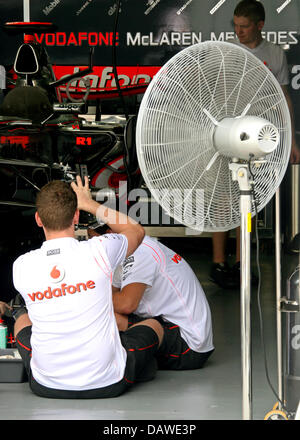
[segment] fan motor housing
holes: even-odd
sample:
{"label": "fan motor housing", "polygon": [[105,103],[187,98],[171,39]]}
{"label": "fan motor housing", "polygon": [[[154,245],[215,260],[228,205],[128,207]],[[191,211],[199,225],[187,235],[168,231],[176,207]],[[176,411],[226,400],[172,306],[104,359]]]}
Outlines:
{"label": "fan motor housing", "polygon": [[261,158],[273,152],[277,147],[279,143],[279,133],[277,128],[271,123],[265,119],[254,116],[241,116],[243,117],[229,118],[223,118],[218,124],[215,129],[213,139],[215,147],[219,153],[228,157],[249,160],[250,157]]}

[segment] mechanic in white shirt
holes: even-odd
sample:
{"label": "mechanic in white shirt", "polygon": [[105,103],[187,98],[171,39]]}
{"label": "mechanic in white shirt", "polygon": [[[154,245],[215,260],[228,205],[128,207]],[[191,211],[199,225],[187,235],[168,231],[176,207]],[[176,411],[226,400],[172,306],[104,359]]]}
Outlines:
{"label": "mechanic in white shirt", "polygon": [[[46,240],[40,248],[20,256],[15,262],[13,268],[13,280],[16,288],[24,299],[28,312],[17,317],[15,324],[15,336],[17,345],[28,373],[30,389],[36,394],[43,397],[60,398],[92,398],[115,397],[122,393],[136,381],[150,380],[155,376],[157,365],[154,357],[163,338],[163,328],[156,319],[146,320],[125,332],[119,332],[114,314],[112,298],[112,273],[119,264],[133,253],[144,238],[144,228],[125,215],[103,206],[90,198],[87,177],[83,186],[79,175],[77,181],[70,184],[60,181],[53,181],[44,186],[38,194],[36,202],[36,222],[44,231]],[[84,241],[75,240],[74,226],[79,222],[79,209],[92,213],[101,221],[106,222],[114,233]]]}
{"label": "mechanic in white shirt", "polygon": [[172,369],[177,370],[201,368],[214,350],[213,341],[211,313],[205,294],[195,274],[189,265],[181,256],[153,238],[146,236],[141,244],[131,256],[127,257],[114,273],[113,280],[113,302],[119,328],[124,331],[133,324],[147,318],[156,317],[164,328],[164,335],[163,342],[157,354],[158,365],[159,369]]}

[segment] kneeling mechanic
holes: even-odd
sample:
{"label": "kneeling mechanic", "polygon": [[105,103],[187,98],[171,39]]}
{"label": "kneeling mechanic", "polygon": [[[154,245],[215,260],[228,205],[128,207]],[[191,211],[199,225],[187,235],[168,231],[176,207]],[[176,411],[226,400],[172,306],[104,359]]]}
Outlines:
{"label": "kneeling mechanic", "polygon": [[[44,186],[38,194],[36,202],[36,222],[44,231],[46,240],[39,249],[31,251],[19,257],[13,264],[13,279],[15,287],[24,299],[25,305],[15,316],[15,339],[27,371],[31,390],[39,396],[54,398],[95,398],[114,397],[120,395],[136,382],[153,379],[156,373],[156,361],[154,357],[163,338],[163,328],[157,320],[153,319],[144,320],[126,331],[119,333],[113,309],[111,281],[113,271],[125,258],[130,256],[142,241],[144,236],[144,229],[130,218],[104,206],[91,199],[87,179],[83,185],[78,176],[76,182],[68,183],[60,181],[53,181]],[[94,214],[99,220],[108,224],[114,233],[79,242],[75,237],[74,228],[78,222],[80,209]]]}
{"label": "kneeling mechanic", "polygon": [[164,338],[157,354],[158,365],[160,369],[173,369],[180,370],[201,368],[205,363],[214,350],[212,329],[211,312],[204,292],[194,272],[187,262],[179,255],[155,239],[146,236],[141,244],[134,253],[125,260],[115,271],[113,281],[113,302],[119,328],[125,330],[134,324],[147,318],[154,317],[164,326]]}

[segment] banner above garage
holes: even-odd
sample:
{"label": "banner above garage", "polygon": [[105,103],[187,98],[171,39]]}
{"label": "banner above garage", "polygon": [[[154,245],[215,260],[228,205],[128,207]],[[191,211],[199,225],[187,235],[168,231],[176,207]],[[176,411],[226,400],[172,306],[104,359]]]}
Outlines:
{"label": "banner above garage", "polygon": [[[120,0],[119,14],[117,10],[118,1],[112,0],[0,0],[0,15],[3,21],[22,21],[29,17],[31,21],[53,22],[57,27],[56,32],[48,32],[35,35],[37,40],[45,45],[53,65],[57,78],[80,69],[88,64],[89,48],[94,47],[94,70],[92,80],[91,94],[104,90],[112,90],[115,86],[115,80],[112,73],[114,40],[116,45],[116,63],[121,86],[147,85],[159,68],[170,58],[185,47],[206,40],[232,41],[235,37],[233,26],[233,11],[239,0]],[[285,47],[290,67],[292,89],[296,90],[300,87],[299,44],[300,0],[265,0],[266,19],[263,36],[269,40]],[[10,37],[1,30],[1,49],[0,64],[7,66],[12,65],[17,48],[22,39],[22,35]],[[84,91],[84,83],[77,81],[74,85],[74,89]]]}

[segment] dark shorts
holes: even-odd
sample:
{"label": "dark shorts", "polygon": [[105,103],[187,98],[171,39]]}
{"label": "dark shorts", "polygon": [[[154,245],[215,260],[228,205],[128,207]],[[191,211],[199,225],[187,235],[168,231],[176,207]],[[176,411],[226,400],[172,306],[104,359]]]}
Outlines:
{"label": "dark shorts", "polygon": [[[158,368],[162,370],[185,370],[202,368],[207,360],[214,350],[202,353],[193,351],[187,344],[181,335],[179,326],[170,322],[165,322],[159,317],[154,317],[160,322],[164,329],[164,334],[163,341],[156,355],[158,363]],[[128,325],[130,326],[145,319],[136,315],[132,314],[128,316]]]}
{"label": "dark shorts", "polygon": [[121,341],[127,353],[127,358],[124,376],[119,382],[105,387],[89,390],[63,390],[45,387],[37,382],[34,378],[30,367],[31,353],[31,326],[23,328],[18,334],[16,340],[18,350],[22,358],[28,377],[31,390],[36,394],[42,397],[67,399],[72,398],[88,399],[89,398],[109,398],[116,397],[123,393],[135,383],[138,382],[151,380],[155,377],[157,369],[157,362],[155,357],[158,347],[158,338],[154,330],[146,326],[142,325],[129,329],[125,332],[120,332]]}

